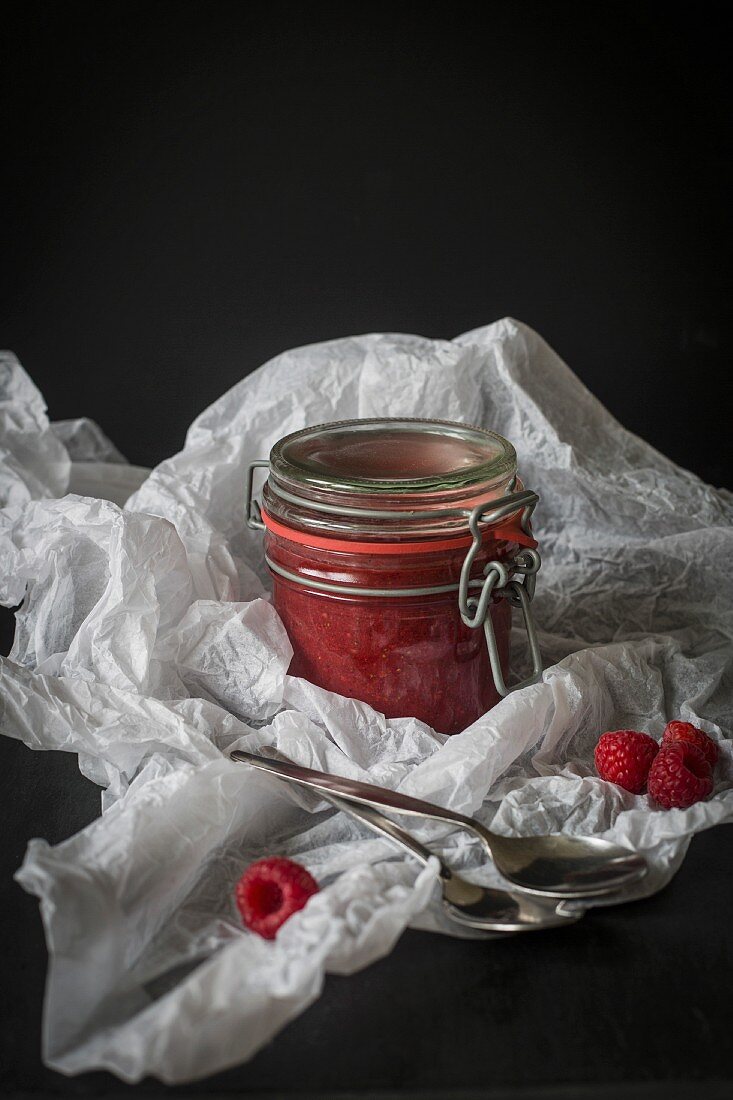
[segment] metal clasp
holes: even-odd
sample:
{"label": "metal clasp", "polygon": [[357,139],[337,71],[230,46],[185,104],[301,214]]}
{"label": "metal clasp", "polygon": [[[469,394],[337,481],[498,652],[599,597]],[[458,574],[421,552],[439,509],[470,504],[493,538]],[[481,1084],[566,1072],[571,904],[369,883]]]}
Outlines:
{"label": "metal clasp", "polygon": [[[493,524],[522,508],[521,526],[528,535],[531,515],[539,499],[531,489],[508,494],[494,509],[484,504],[476,506],[469,517],[469,527],[474,539],[462,566],[459,588],[459,608],[462,620],[469,627],[475,629],[483,625],[494,684],[499,695],[504,697],[512,692],[537,682],[541,677],[543,668],[536,628],[531,609],[531,601],[535,593],[536,575],[542,563],[537,549],[521,549],[510,561],[490,561],[483,567],[484,579],[479,596],[469,595],[469,587],[474,587],[476,583],[470,579],[471,569],[482,544],[481,522]],[[497,598],[506,598],[513,606],[521,608],[532,662],[532,674],[518,684],[508,687],[504,680],[490,609],[491,601]]]}
{"label": "metal clasp", "polygon": [[248,465],[247,474],[245,496],[245,517],[248,528],[255,530],[265,530],[265,525],[262,519],[260,506],[258,502],[253,499],[254,483],[254,473],[257,468],[269,468],[269,460],[254,460]]}

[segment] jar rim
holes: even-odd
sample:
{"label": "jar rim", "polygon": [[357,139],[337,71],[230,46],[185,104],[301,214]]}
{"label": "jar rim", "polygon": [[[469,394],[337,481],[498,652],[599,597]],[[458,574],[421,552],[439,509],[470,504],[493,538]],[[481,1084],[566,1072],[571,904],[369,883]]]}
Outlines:
{"label": "jar rim", "polygon": [[[332,422],[307,427],[283,437],[273,447],[270,454],[270,470],[275,479],[320,489],[359,494],[432,493],[466,488],[504,478],[516,472],[516,451],[509,441],[491,430],[447,420],[415,418],[366,418]],[[412,470],[401,476],[390,468],[390,443],[394,449],[403,445],[411,447]],[[419,451],[433,446],[435,467],[430,473],[417,472],[416,468],[430,459]],[[373,476],[364,476],[353,471],[361,460]]]}

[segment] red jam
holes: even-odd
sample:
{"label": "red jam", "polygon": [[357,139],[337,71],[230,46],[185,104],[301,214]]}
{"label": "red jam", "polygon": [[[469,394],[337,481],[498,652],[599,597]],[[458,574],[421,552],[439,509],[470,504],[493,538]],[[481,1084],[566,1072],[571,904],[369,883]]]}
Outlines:
{"label": "red jam", "polygon": [[[273,573],[275,607],[283,621],[295,652],[289,672],[340,694],[365,701],[388,717],[414,716],[444,734],[459,733],[499,701],[491,673],[483,629],[471,629],[462,623],[455,591],[428,596],[408,597],[349,596],[321,592]],[[309,548],[267,531],[265,546],[270,561],[302,577],[369,588],[412,588],[457,583],[466,549],[395,556],[354,554]],[[504,675],[508,671],[511,607],[505,599],[492,604],[491,611]],[[488,558],[500,559],[517,550],[516,544],[493,541],[477,559],[476,576]]]}
{"label": "red jam", "polygon": [[[509,563],[521,546],[535,545],[522,528],[514,499],[529,494],[516,491],[516,456],[510,443],[491,432],[445,421],[382,420],[351,421],[305,429],[279,440],[270,454],[268,479],[263,492],[266,555],[273,577],[274,604],[284,623],[295,653],[289,671],[338,694],[367,702],[388,717],[416,717],[445,735],[460,732],[498,702],[483,625],[465,625],[473,615],[459,609],[458,583],[472,538],[468,519],[477,524],[477,553],[471,567],[471,595],[480,592],[487,562]],[[502,676],[508,674],[511,604],[494,594],[489,605]],[[500,502],[505,511],[491,513]]]}

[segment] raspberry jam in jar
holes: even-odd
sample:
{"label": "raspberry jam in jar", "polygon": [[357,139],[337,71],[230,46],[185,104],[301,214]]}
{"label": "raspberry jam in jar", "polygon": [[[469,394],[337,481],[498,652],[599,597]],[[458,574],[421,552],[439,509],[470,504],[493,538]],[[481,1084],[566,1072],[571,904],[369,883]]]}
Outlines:
{"label": "raspberry jam in jar", "polygon": [[[529,606],[540,561],[528,522],[537,497],[517,482],[515,448],[491,431],[445,421],[381,419],[347,421],[307,428],[280,439],[267,461],[251,465],[248,489],[249,525],[265,529],[265,554],[273,579],[273,602],[287,630],[294,650],[290,673],[345,696],[363,700],[388,717],[414,716],[444,734],[461,732],[506,694],[512,604],[523,610],[534,668],[526,683],[537,680],[542,670]],[[258,464],[269,468],[260,508],[251,501],[253,470]]]}

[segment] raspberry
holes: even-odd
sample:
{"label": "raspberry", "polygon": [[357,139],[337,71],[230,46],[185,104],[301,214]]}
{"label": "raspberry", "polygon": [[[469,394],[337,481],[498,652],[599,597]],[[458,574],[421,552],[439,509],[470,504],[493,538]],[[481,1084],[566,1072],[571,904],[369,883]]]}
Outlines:
{"label": "raspberry", "polygon": [[719,751],[716,742],[701,730],[690,723],[679,721],[670,721],[665,728],[662,740],[664,745],[672,743],[683,743],[691,744],[702,751],[711,768],[715,767],[718,759]]}
{"label": "raspberry", "polygon": [[236,903],[245,925],[252,931],[267,939],[274,939],[281,925],[296,912],[304,907],[309,898],[319,891],[319,886],[307,870],[298,864],[284,857],[269,857],[255,862],[249,866],[237,884],[235,892]]}
{"label": "raspberry", "polygon": [[649,795],[664,808],[685,808],[700,800],[707,798],[713,788],[712,770],[703,752],[695,746],[684,741],[663,744],[650,769],[648,780]]}
{"label": "raspberry", "polygon": [[597,772],[601,778],[615,783],[631,793],[641,793],[644,789],[651,764],[658,751],[659,747],[654,739],[643,733],[630,730],[620,730],[604,733],[599,739],[594,755]]}

